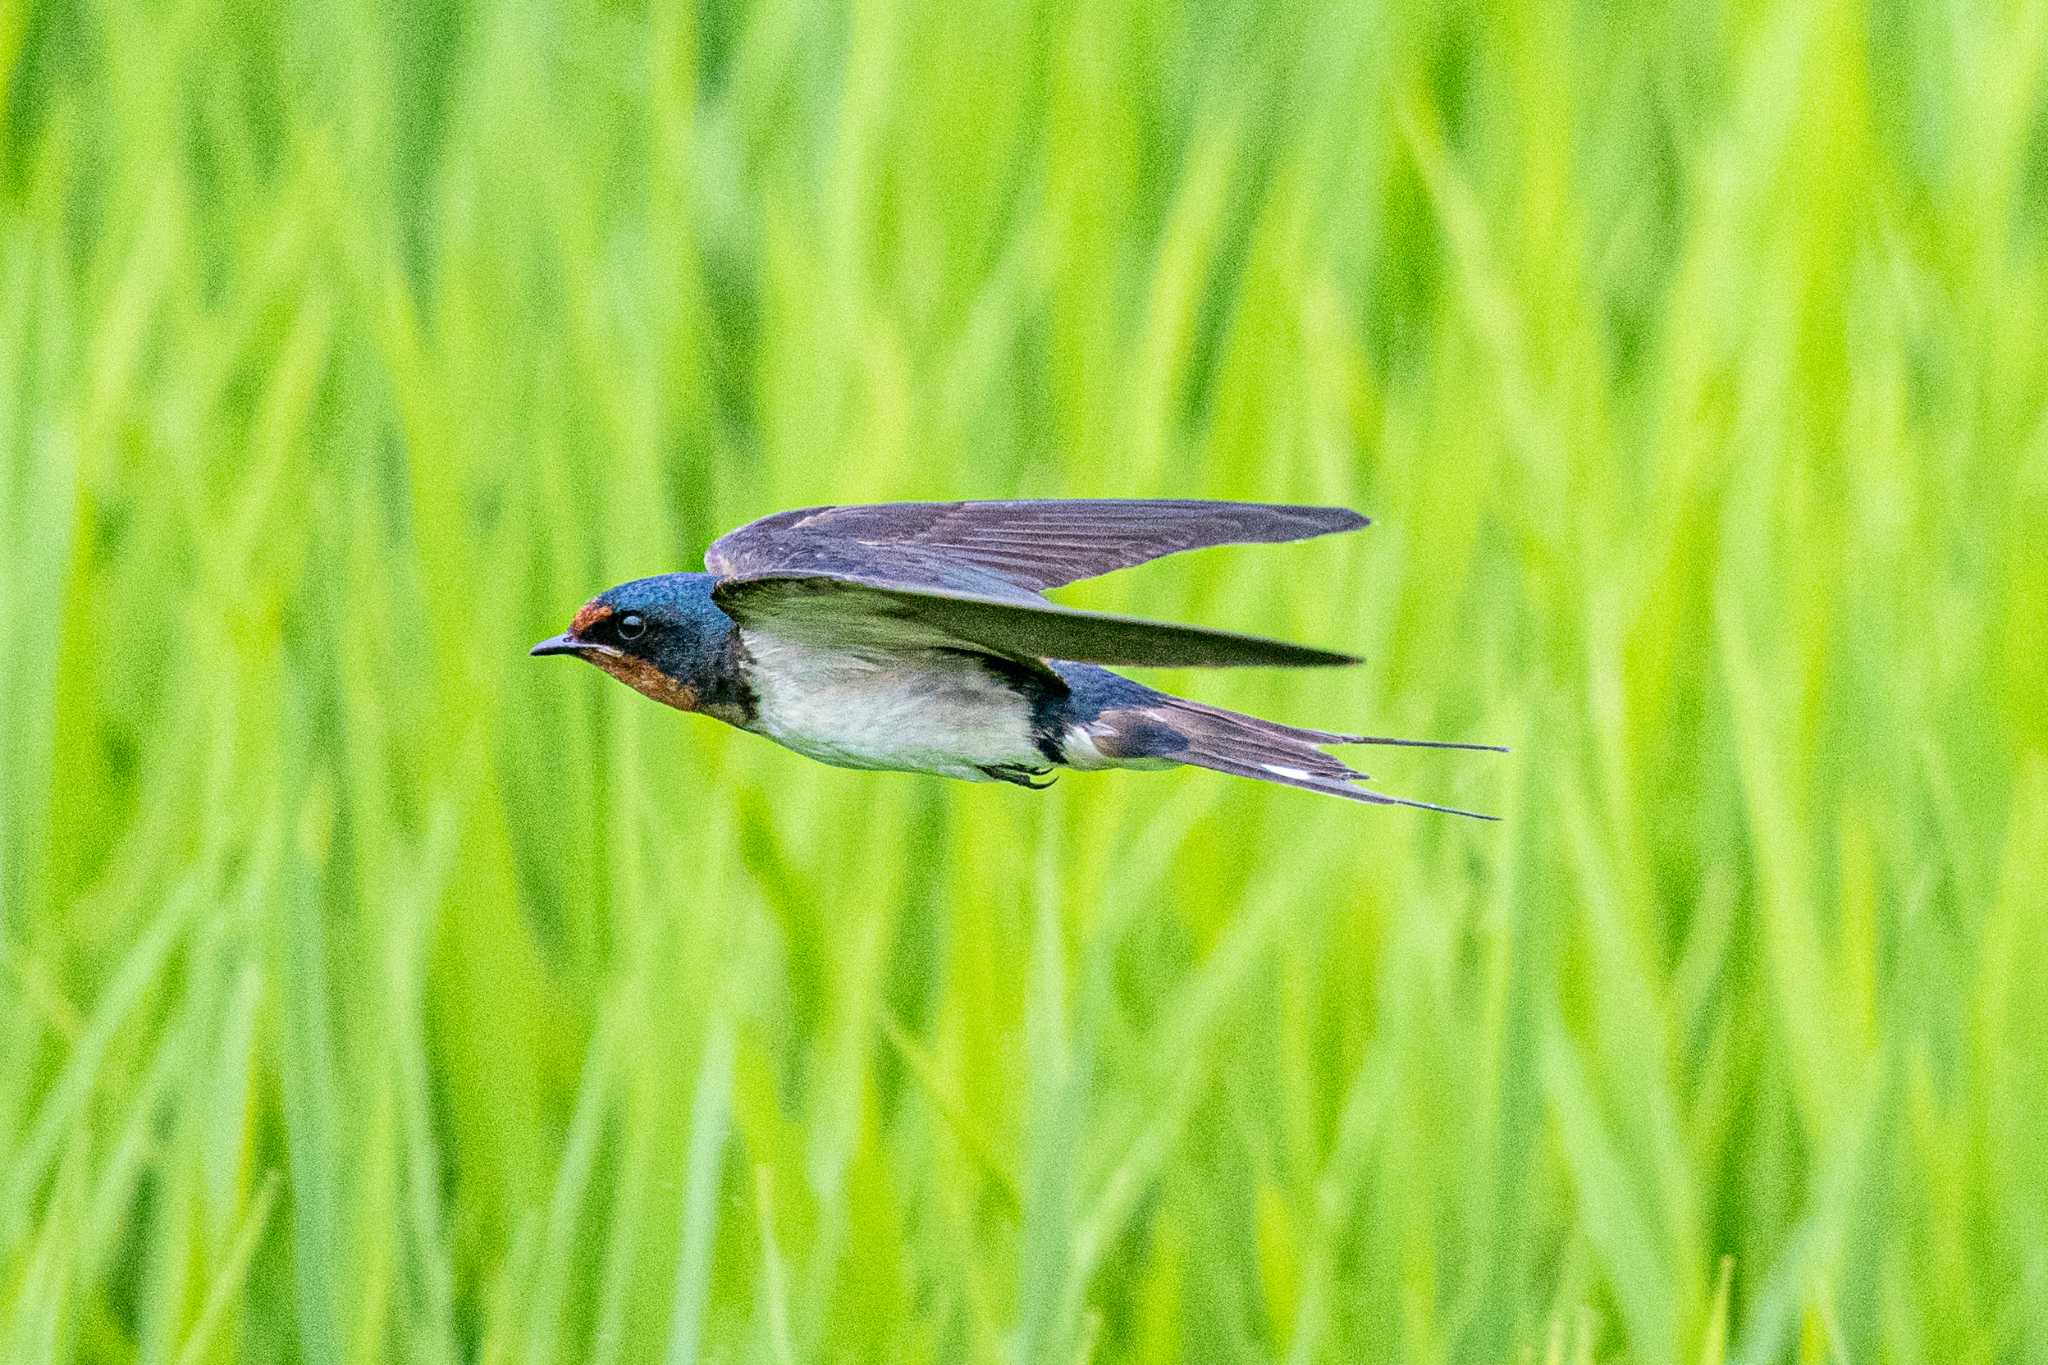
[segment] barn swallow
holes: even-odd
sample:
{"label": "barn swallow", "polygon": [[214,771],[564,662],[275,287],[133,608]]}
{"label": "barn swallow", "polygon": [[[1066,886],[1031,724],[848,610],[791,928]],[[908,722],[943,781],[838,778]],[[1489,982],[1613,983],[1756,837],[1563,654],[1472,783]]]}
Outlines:
{"label": "barn swallow", "polygon": [[1342,508],[1183,500],[1026,500],[813,507],[774,514],[721,536],[705,554],[707,572],[666,574],[619,584],[585,603],[564,633],[535,644],[531,654],[578,656],[660,703],[713,717],[827,764],[1044,787],[1052,769],[1200,767],[1365,802],[1492,818],[1363,788],[1366,777],[1323,749],[1356,744],[1502,751],[1499,746],[1385,738],[1297,728],[1171,696],[1110,671],[1109,666],[1321,666],[1359,663],[1351,655],[1241,634],[1080,610],[1046,600],[1044,590],[1184,550],[1228,544],[1287,542],[1365,527],[1368,519]]}

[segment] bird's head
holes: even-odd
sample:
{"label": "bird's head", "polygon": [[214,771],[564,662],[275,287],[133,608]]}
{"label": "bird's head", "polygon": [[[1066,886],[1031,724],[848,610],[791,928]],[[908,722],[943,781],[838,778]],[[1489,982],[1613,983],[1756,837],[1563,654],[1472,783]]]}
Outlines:
{"label": "bird's head", "polygon": [[530,652],[534,656],[568,655],[584,659],[652,699],[685,711],[699,710],[704,700],[707,660],[731,623],[709,600],[710,574],[672,574],[620,584],[589,600],[575,615],[567,631],[537,643]]}

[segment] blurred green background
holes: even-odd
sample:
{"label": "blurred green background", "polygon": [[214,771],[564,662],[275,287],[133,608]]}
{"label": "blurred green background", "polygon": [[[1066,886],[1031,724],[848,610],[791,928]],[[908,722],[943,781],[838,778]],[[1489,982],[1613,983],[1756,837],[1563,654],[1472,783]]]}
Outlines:
{"label": "blurred green background", "polygon": [[[2048,9],[2039,1],[1594,4],[887,0],[694,6],[624,0],[5,0],[0,41],[0,1361],[29,1362],[1078,1361],[2048,1361]],[[821,500],[1077,494],[1246,497],[1355,505],[1378,524],[1340,542],[1190,555],[1064,597],[1360,650],[1344,675],[1160,675],[1160,685],[1299,723],[1511,743],[1512,757],[1366,751],[1384,789],[1503,813],[1501,826],[1378,811],[1197,772],[1071,776],[1045,795],[826,769],[523,649],[612,581],[696,564],[709,537],[759,513]]]}

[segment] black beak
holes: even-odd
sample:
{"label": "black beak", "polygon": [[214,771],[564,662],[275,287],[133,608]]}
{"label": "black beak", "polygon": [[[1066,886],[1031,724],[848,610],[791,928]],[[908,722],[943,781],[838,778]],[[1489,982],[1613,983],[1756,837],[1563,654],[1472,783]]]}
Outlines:
{"label": "black beak", "polygon": [[529,650],[530,656],[569,655],[577,655],[589,650],[590,646],[569,633],[564,633],[542,640]]}

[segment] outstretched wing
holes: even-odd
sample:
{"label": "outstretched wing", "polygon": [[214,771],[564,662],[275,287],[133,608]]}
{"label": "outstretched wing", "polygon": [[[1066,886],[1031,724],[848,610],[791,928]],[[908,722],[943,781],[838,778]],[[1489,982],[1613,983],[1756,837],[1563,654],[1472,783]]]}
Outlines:
{"label": "outstretched wing", "polygon": [[757,578],[729,579],[714,586],[713,601],[745,630],[752,628],[819,645],[893,648],[970,648],[1035,664],[1046,659],[1126,666],[1318,666],[1356,663],[1353,657],[1320,649],[1223,631],[1153,622],[1059,606],[1027,592],[997,595],[896,584],[828,573],[800,573]]}
{"label": "outstretched wing", "polygon": [[1342,508],[1195,500],[1108,499],[923,502],[817,507],[774,514],[727,533],[708,548],[705,564],[713,573],[729,578],[810,575],[842,576],[915,588],[1001,597],[1021,596],[1189,549],[1229,544],[1285,542],[1364,527],[1368,519]]}

